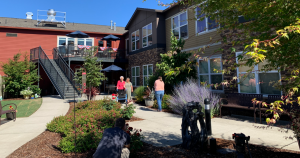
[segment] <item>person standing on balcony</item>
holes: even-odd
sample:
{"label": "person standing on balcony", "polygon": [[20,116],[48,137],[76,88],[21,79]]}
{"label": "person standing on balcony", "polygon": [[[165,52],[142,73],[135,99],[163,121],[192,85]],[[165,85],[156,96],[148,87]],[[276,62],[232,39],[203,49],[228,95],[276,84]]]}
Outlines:
{"label": "person standing on balcony", "polygon": [[131,81],[130,83],[130,78],[127,78],[126,81],[125,86],[127,97],[127,103],[129,104],[131,101],[131,94],[133,91],[133,87]]}
{"label": "person standing on balcony", "polygon": [[158,111],[161,112],[162,112],[162,107],[161,105],[162,99],[164,95],[164,83],[161,76],[159,76],[157,80],[156,80],[154,84],[155,92],[155,96],[157,100],[158,107]]}
{"label": "person standing on balcony", "polygon": [[121,91],[125,90],[125,84],[124,77],[122,76],[120,76],[120,79],[117,83],[117,91],[120,91],[123,90]]}

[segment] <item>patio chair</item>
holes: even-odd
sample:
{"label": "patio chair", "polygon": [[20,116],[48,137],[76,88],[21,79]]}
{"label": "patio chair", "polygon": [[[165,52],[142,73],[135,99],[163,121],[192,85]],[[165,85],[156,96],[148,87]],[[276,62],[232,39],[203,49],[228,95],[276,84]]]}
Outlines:
{"label": "patio chair", "polygon": [[[12,112],[17,110],[17,105],[13,103],[8,104],[3,106],[1,104],[1,100],[0,102],[0,126],[1,124],[1,115]],[[8,106],[9,105],[14,105],[15,107],[15,109],[13,110],[5,110],[5,111],[1,109],[4,109],[2,108]],[[14,113],[14,122],[16,119],[16,113]]]}

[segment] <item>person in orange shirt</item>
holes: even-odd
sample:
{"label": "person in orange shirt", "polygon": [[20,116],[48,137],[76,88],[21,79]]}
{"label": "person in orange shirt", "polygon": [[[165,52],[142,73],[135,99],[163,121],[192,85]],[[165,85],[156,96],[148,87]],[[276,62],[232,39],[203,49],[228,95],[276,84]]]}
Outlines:
{"label": "person in orange shirt", "polygon": [[162,107],[161,105],[162,99],[164,95],[164,83],[161,76],[159,76],[157,80],[156,80],[154,84],[155,92],[155,96],[157,100],[158,106],[158,111],[160,112],[162,111]]}

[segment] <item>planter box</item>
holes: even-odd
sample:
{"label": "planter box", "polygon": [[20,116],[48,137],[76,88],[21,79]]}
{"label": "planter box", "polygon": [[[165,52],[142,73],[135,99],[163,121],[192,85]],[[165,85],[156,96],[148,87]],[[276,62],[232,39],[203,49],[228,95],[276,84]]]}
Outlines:
{"label": "planter box", "polygon": [[145,99],[145,105],[149,107],[152,107],[154,104],[154,100],[151,100]]}
{"label": "planter box", "polygon": [[14,116],[16,115],[14,113],[16,112],[9,112],[11,113],[6,113],[6,116],[7,120],[12,120],[16,118]]}

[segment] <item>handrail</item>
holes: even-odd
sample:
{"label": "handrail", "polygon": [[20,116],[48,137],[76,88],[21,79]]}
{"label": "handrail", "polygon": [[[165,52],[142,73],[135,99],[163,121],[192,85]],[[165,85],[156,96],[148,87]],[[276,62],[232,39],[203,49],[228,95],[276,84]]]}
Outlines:
{"label": "handrail", "polygon": [[[63,99],[65,98],[65,88],[66,84],[61,75],[56,71],[54,66],[47,55],[41,47],[36,47],[38,48],[34,48],[31,50],[35,52],[30,56],[37,57],[35,56],[38,55],[38,56],[39,61],[44,69],[50,80],[53,84]],[[51,75],[52,71],[53,68],[56,74],[56,78],[55,78]],[[47,67],[46,65],[47,61],[53,67],[51,68]],[[62,84],[64,85],[58,84],[60,80],[60,83],[64,83]],[[38,50],[38,54],[37,54],[36,54],[36,50]]]}
{"label": "handrail", "polygon": [[74,80],[75,78],[75,74],[74,72],[68,65],[59,53],[60,52],[56,49],[58,48],[53,48],[53,58],[54,60],[57,64],[67,77],[72,84],[74,88],[74,90],[75,88],[78,94],[80,93],[78,89],[75,87],[80,87],[80,84],[78,83]]}

